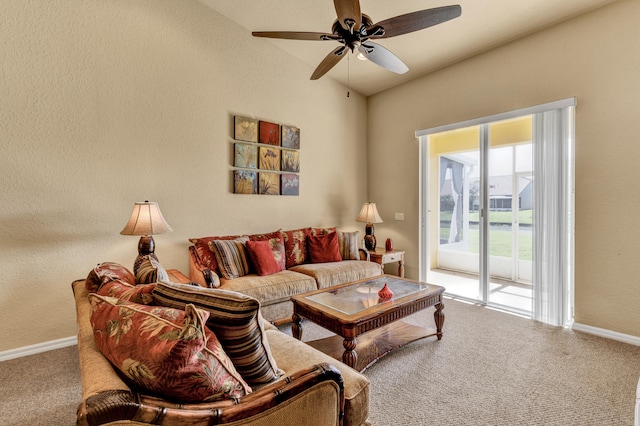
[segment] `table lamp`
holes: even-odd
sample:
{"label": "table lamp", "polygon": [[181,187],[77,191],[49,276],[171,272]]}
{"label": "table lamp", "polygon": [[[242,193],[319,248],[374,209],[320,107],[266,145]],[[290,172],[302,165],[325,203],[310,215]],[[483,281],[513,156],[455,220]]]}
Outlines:
{"label": "table lamp", "polygon": [[138,259],[142,256],[154,253],[155,245],[152,235],[162,234],[174,231],[166,221],[161,212],[157,202],[143,201],[145,202],[136,202],[129,220],[120,234],[125,235],[130,235],[141,236],[138,245]]}
{"label": "table lamp", "polygon": [[359,214],[356,219],[357,222],[366,222],[365,231],[365,235],[364,240],[366,250],[375,250],[376,244],[376,239],[374,233],[374,223],[382,223],[383,221],[378,213],[377,208],[375,203],[368,202],[363,205],[361,210]]}

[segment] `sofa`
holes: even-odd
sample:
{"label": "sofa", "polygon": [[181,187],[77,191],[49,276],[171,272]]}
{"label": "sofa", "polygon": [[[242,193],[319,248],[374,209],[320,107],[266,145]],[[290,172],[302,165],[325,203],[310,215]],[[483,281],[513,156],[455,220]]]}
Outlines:
{"label": "sofa", "polygon": [[[370,383],[367,378],[349,367],[283,332],[262,318],[257,299],[233,291],[205,288],[196,285],[165,282],[139,283],[125,267],[106,261],[92,270],[86,279],[73,281],[72,287],[76,305],[82,398],[77,414],[77,425],[139,425],[148,424],[171,425],[352,425],[368,425]],[[219,393],[209,392],[201,396],[204,385],[180,382],[185,377],[191,382],[199,376],[184,365],[203,362],[203,352],[207,359],[221,360],[224,355],[229,357],[214,368],[208,363],[204,367],[215,371],[209,377],[224,380]],[[161,357],[185,357],[170,367],[157,358],[158,348],[145,347],[150,340],[162,345],[175,344],[172,349],[161,352]],[[186,345],[199,345],[197,350],[184,356]],[[105,341],[115,341],[119,346],[106,346]],[[258,349],[250,347],[256,341],[260,342]],[[137,315],[143,315],[144,321],[137,321]]]}
{"label": "sofa", "polygon": [[[254,297],[260,301],[264,318],[277,324],[291,319],[293,308],[290,300],[291,296],[352,281],[378,276],[383,273],[381,265],[369,261],[369,254],[365,249],[359,248],[358,232],[344,232],[334,228],[318,228],[308,227],[284,231],[280,230],[263,234],[243,235],[209,236],[189,239],[192,244],[189,248],[189,278],[204,287],[220,288],[240,292]],[[255,243],[267,244],[267,242],[278,265],[266,270],[257,270],[254,266],[260,264],[260,259],[246,251]],[[247,268],[243,269],[241,260],[235,259],[236,267],[229,268],[229,258],[246,258]]]}

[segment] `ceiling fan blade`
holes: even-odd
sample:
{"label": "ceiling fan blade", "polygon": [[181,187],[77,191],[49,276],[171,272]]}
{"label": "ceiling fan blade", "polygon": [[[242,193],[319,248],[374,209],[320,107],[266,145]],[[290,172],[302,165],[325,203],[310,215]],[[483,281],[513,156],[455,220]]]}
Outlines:
{"label": "ceiling fan blade", "polygon": [[369,41],[370,42],[363,43],[358,49],[368,60],[388,70],[398,74],[405,74],[409,69],[397,56],[387,49],[380,45]]}
{"label": "ceiling fan blade", "polygon": [[282,31],[269,31],[261,32],[257,31],[251,33],[255,37],[275,38],[282,39],[305,40],[319,41],[326,40],[335,40],[339,37],[334,34],[325,33],[317,32],[304,32]]}
{"label": "ceiling fan blade", "polygon": [[338,17],[338,21],[344,29],[348,30],[352,33],[359,31],[361,24],[361,19],[362,17],[359,0],[334,0],[335,9]]}
{"label": "ceiling fan blade", "polygon": [[317,67],[310,78],[312,80],[316,80],[320,78],[332,68],[345,56],[344,54],[347,48],[344,46],[340,46],[329,53]]}
{"label": "ceiling fan blade", "polygon": [[[461,9],[460,5],[446,6],[418,11],[398,16],[381,21],[367,28],[367,32],[373,35],[371,37],[382,38],[388,38],[416,31],[436,25],[461,16]],[[376,27],[381,27],[385,30],[383,35],[375,35]]]}

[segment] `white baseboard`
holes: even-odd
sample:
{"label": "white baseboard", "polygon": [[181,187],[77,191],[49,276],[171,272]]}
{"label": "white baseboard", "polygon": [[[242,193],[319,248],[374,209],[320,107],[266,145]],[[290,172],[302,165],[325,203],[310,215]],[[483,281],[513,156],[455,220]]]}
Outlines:
{"label": "white baseboard", "polygon": [[[0,362],[21,357],[32,355],[48,351],[75,345],[77,344],[77,336],[73,336],[60,339],[0,352]],[[638,346],[640,346],[640,337],[625,334],[582,324],[574,322],[571,328],[576,331],[582,332]]]}
{"label": "white baseboard", "polygon": [[574,323],[571,328],[576,331],[582,332],[595,335],[606,338],[630,344],[637,346],[640,346],[640,337],[629,335],[595,327],[582,324],[578,323]]}
{"label": "white baseboard", "polygon": [[64,338],[37,344],[0,352],[0,362],[21,357],[32,355],[56,349],[72,346],[77,344],[77,335],[72,337]]}

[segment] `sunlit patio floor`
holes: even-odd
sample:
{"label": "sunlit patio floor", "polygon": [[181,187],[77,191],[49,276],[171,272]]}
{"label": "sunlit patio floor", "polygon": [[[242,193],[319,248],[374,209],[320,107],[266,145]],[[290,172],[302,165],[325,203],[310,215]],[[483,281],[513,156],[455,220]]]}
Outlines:
{"label": "sunlit patio floor", "polygon": [[[496,279],[492,278],[490,285],[489,304],[503,309],[510,310],[523,315],[531,315],[532,309],[533,293],[533,289],[532,285],[505,280]],[[479,300],[479,285],[478,276],[439,269],[429,272],[427,282],[445,287],[445,294],[453,298],[458,297],[470,300]]]}

